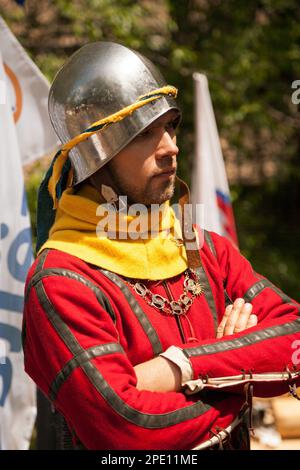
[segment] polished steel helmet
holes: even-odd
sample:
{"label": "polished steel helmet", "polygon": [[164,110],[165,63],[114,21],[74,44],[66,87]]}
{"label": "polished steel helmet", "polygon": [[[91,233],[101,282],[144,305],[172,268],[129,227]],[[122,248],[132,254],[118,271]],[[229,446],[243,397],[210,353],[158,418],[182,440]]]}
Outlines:
{"label": "polished steel helmet", "polygon": [[[49,93],[49,112],[52,125],[63,144],[84,131],[94,122],[106,117],[133,103],[141,96],[167,84],[156,67],[147,59],[140,54],[119,44],[108,42],[95,42],[84,46],[74,53],[59,71],[54,80]],[[80,183],[98,170],[128,144],[138,134],[156,119],[171,109],[179,110],[174,98],[166,95],[142,107],[123,119],[94,134],[87,140],[78,144],[71,150],[69,155],[74,169],[74,184]]]}

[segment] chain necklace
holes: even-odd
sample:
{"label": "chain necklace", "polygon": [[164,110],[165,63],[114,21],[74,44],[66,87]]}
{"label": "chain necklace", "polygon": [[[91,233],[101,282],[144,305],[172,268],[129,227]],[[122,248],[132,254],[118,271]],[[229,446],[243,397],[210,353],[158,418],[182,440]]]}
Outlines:
{"label": "chain necklace", "polygon": [[[143,298],[149,305],[168,315],[185,315],[192,304],[193,304],[195,297],[199,296],[203,291],[203,287],[200,282],[198,274],[192,269],[186,270],[183,284],[184,290],[178,299],[171,301],[164,297],[158,294],[153,294],[146,286],[146,285],[138,281],[133,282],[127,278],[125,282],[131,286],[137,294]],[[189,272],[193,273],[194,279],[190,278]]]}

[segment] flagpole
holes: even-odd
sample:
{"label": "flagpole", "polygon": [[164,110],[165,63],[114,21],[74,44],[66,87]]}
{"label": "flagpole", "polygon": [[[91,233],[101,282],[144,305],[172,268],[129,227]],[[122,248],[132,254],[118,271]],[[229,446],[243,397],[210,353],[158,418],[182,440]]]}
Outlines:
{"label": "flagpole", "polygon": [[201,204],[204,216],[203,227],[208,230],[213,231],[228,238],[235,245],[237,245],[237,236],[228,183],[216,122],[209,90],[207,77],[203,74],[196,72],[193,75],[195,91],[195,145],[194,160],[191,191],[193,204]]}

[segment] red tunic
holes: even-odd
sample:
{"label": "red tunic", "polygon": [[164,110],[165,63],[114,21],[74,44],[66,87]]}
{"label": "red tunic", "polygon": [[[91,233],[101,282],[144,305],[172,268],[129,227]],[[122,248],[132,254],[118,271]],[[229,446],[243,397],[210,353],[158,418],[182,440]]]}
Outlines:
{"label": "red tunic", "polygon": [[[30,269],[26,285],[24,320],[24,342],[25,370],[64,416],[84,446],[90,449],[190,449],[209,438],[213,429],[227,427],[236,417],[245,399],[242,388],[237,387],[235,393],[213,392],[186,395],[180,392],[161,393],[137,390],[133,366],[151,359],[172,345],[179,346],[191,361],[195,379],[202,377],[221,377],[241,374],[241,369],[257,373],[282,371],[288,366],[292,368],[293,342],[300,339],[300,306],[265,279],[254,272],[249,262],[224,238],[211,232],[214,248],[206,242],[200,251],[203,267],[199,270],[205,293],[195,299],[186,317],[181,319],[182,333],[175,317],[163,315],[140,297],[117,275],[88,264],[76,257],[57,250],[45,250]],[[241,297],[253,304],[253,311],[258,317],[258,325],[234,335],[216,339],[216,330],[225,310],[224,287],[231,300]],[[183,274],[163,282],[146,282],[152,292],[167,297],[166,282],[175,300],[183,291]],[[260,396],[275,396],[288,391],[287,381],[273,384],[254,383],[254,394]],[[188,339],[193,335],[197,341]]]}

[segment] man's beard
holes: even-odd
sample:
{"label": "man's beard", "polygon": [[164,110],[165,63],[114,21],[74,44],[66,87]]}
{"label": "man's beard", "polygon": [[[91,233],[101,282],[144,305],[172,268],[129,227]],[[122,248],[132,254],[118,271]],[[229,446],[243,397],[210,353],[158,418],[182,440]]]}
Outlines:
{"label": "man's beard", "polygon": [[[156,184],[154,189],[153,184],[155,177],[150,178],[150,179],[146,185],[142,190],[127,183],[121,175],[119,175],[117,171],[110,171],[111,178],[112,178],[118,190],[120,196],[127,196],[128,203],[132,204],[136,203],[143,204],[146,206],[150,206],[152,204],[162,204],[167,201],[171,199],[174,193],[175,187],[175,175],[166,181],[160,183],[158,188]],[[113,170],[110,167],[109,170]]]}

